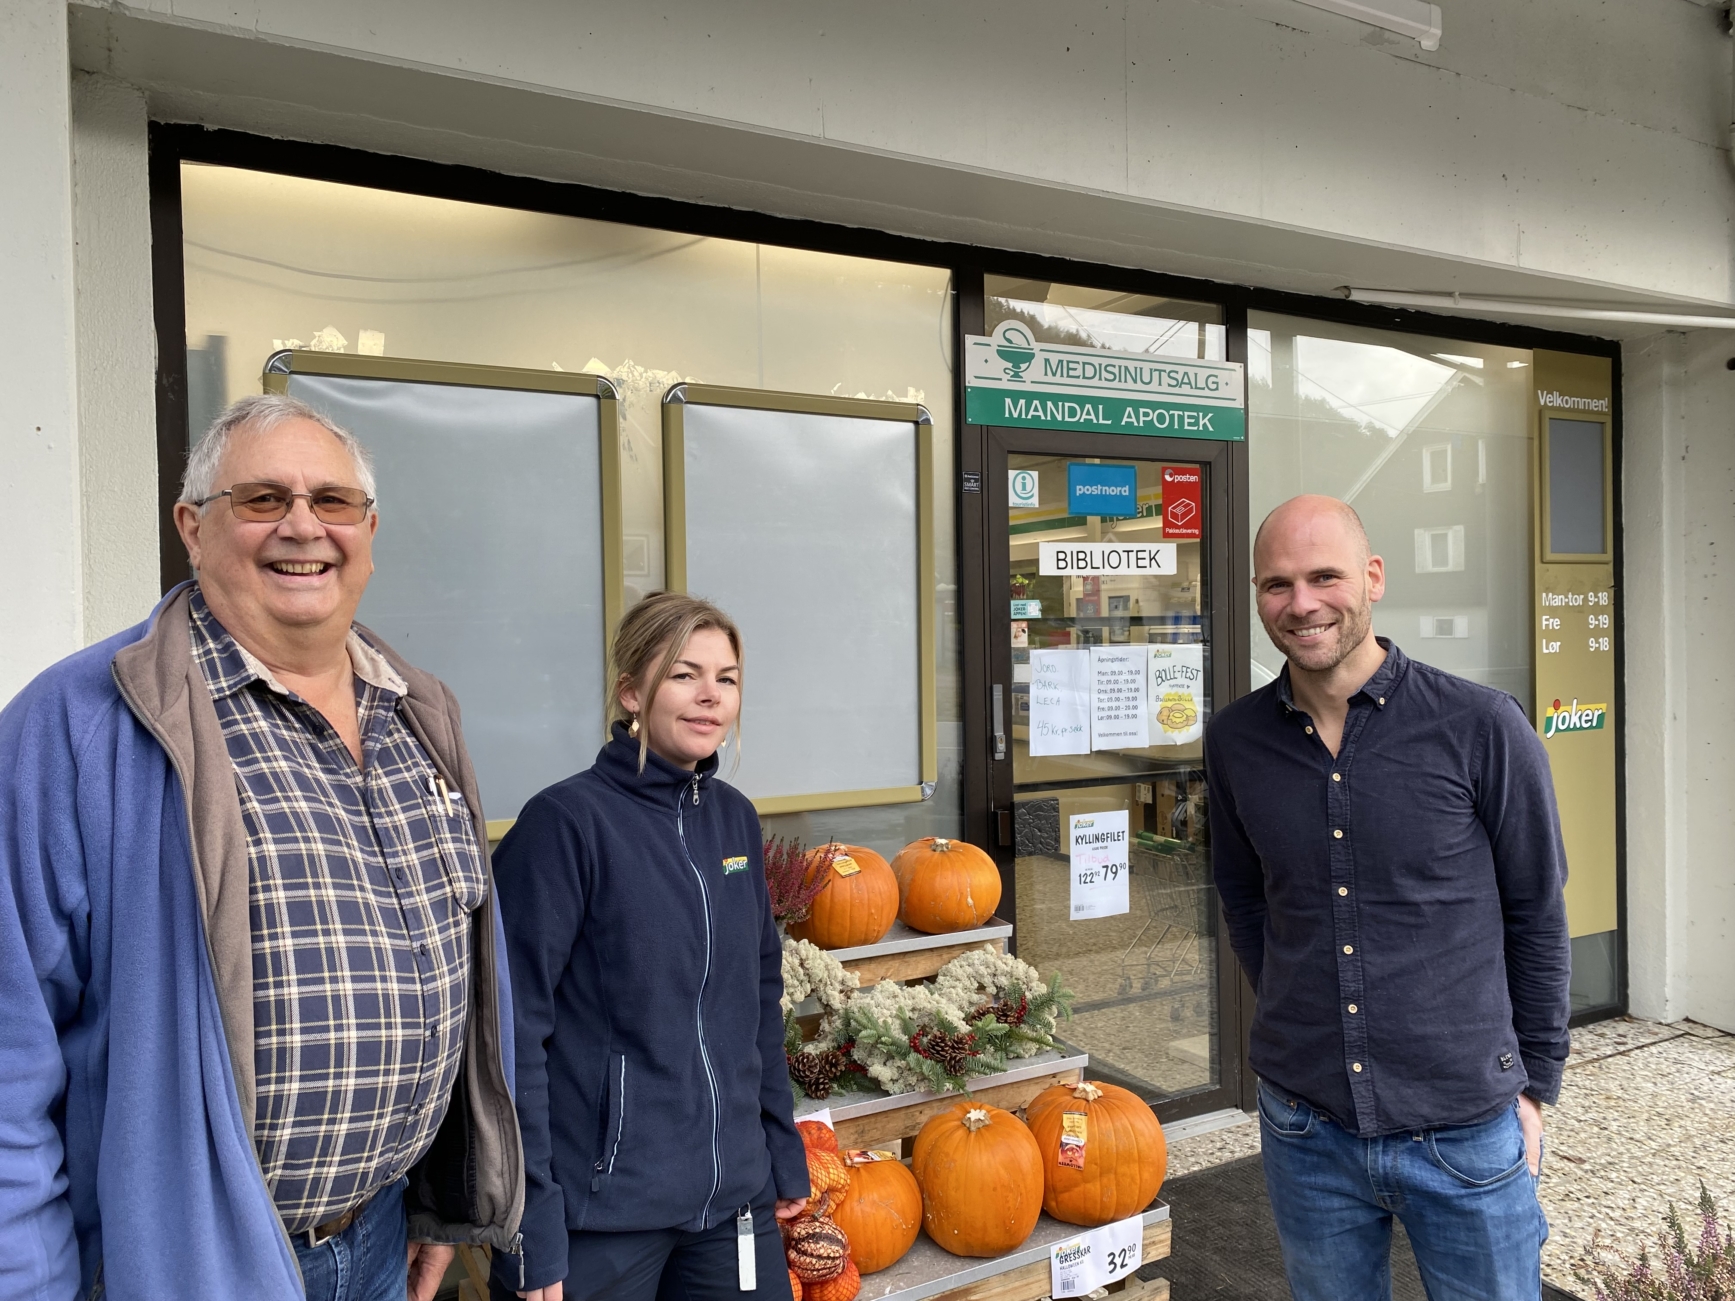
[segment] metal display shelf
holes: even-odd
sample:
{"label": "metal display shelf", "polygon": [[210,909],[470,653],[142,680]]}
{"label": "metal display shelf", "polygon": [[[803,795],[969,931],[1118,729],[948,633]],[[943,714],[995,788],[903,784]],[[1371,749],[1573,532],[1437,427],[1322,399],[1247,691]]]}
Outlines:
{"label": "metal display shelf", "polygon": [[[924,1232],[905,1256],[887,1269],[865,1276],[857,1301],[925,1301],[961,1293],[958,1301],[973,1297],[1036,1298],[1049,1295],[1049,1259],[1052,1246],[1087,1231],[1042,1214],[1032,1235],[1022,1246],[1003,1256],[982,1260],[952,1255],[935,1244]],[[1170,1249],[1169,1205],[1159,1202],[1144,1213],[1144,1258],[1147,1263],[1167,1257]],[[1022,1280],[1006,1277],[1024,1270],[1030,1277]]]}

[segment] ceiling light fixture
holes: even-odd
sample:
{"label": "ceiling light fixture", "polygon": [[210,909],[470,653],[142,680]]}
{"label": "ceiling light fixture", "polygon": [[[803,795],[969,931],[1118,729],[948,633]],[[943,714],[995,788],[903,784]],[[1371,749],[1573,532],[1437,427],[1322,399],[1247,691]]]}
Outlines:
{"label": "ceiling light fixture", "polygon": [[1439,5],[1419,0],[1299,0],[1304,4],[1344,16],[1415,39],[1425,52],[1439,49],[1442,33],[1442,14]]}
{"label": "ceiling light fixture", "polygon": [[1369,289],[1344,286],[1337,291],[1350,301],[1428,309],[1457,309],[1505,315],[1529,316],[1692,329],[1696,328],[1735,329],[1735,316],[1669,313],[1636,310],[1592,308],[1565,304],[1466,296],[1456,293],[1425,293]]}

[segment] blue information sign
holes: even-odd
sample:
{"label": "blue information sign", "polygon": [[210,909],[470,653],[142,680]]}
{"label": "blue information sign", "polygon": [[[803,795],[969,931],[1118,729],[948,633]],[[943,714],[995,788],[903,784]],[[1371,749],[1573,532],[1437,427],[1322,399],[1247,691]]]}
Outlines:
{"label": "blue information sign", "polygon": [[1073,462],[1068,464],[1068,513],[1074,516],[1132,517],[1138,515],[1137,467],[1132,465],[1094,464]]}

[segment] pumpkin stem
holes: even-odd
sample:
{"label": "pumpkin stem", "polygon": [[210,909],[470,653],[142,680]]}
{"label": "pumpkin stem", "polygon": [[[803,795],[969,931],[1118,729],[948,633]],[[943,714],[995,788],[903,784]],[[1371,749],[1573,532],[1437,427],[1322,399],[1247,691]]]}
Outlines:
{"label": "pumpkin stem", "polygon": [[951,848],[951,840],[944,838],[935,838],[932,844],[932,848],[934,852],[950,852]]}
{"label": "pumpkin stem", "polygon": [[963,1124],[968,1130],[975,1132],[991,1124],[990,1118],[986,1110],[979,1108],[973,1108],[967,1111],[963,1119]]}
{"label": "pumpkin stem", "polygon": [[1073,1095],[1076,1099],[1093,1102],[1103,1096],[1103,1090],[1090,1081],[1081,1081],[1073,1090]]}

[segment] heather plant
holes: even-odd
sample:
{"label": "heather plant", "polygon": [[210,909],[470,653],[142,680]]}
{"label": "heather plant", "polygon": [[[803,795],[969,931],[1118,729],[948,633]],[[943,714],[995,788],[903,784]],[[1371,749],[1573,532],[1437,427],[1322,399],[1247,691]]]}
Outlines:
{"label": "heather plant", "polygon": [[778,922],[788,925],[806,921],[810,916],[814,901],[826,886],[828,878],[826,869],[843,848],[834,842],[825,847],[822,860],[810,861],[810,856],[799,841],[773,837],[765,840],[763,846],[763,860],[773,915]]}
{"label": "heather plant", "polygon": [[1672,1202],[1656,1243],[1658,1255],[1654,1262],[1648,1250],[1641,1247],[1636,1261],[1604,1261],[1597,1237],[1592,1237],[1590,1269],[1574,1271],[1579,1284],[1590,1289],[1593,1301],[1735,1301],[1735,1235],[1720,1224],[1717,1204],[1701,1181],[1696,1242],[1689,1242],[1688,1229]]}

